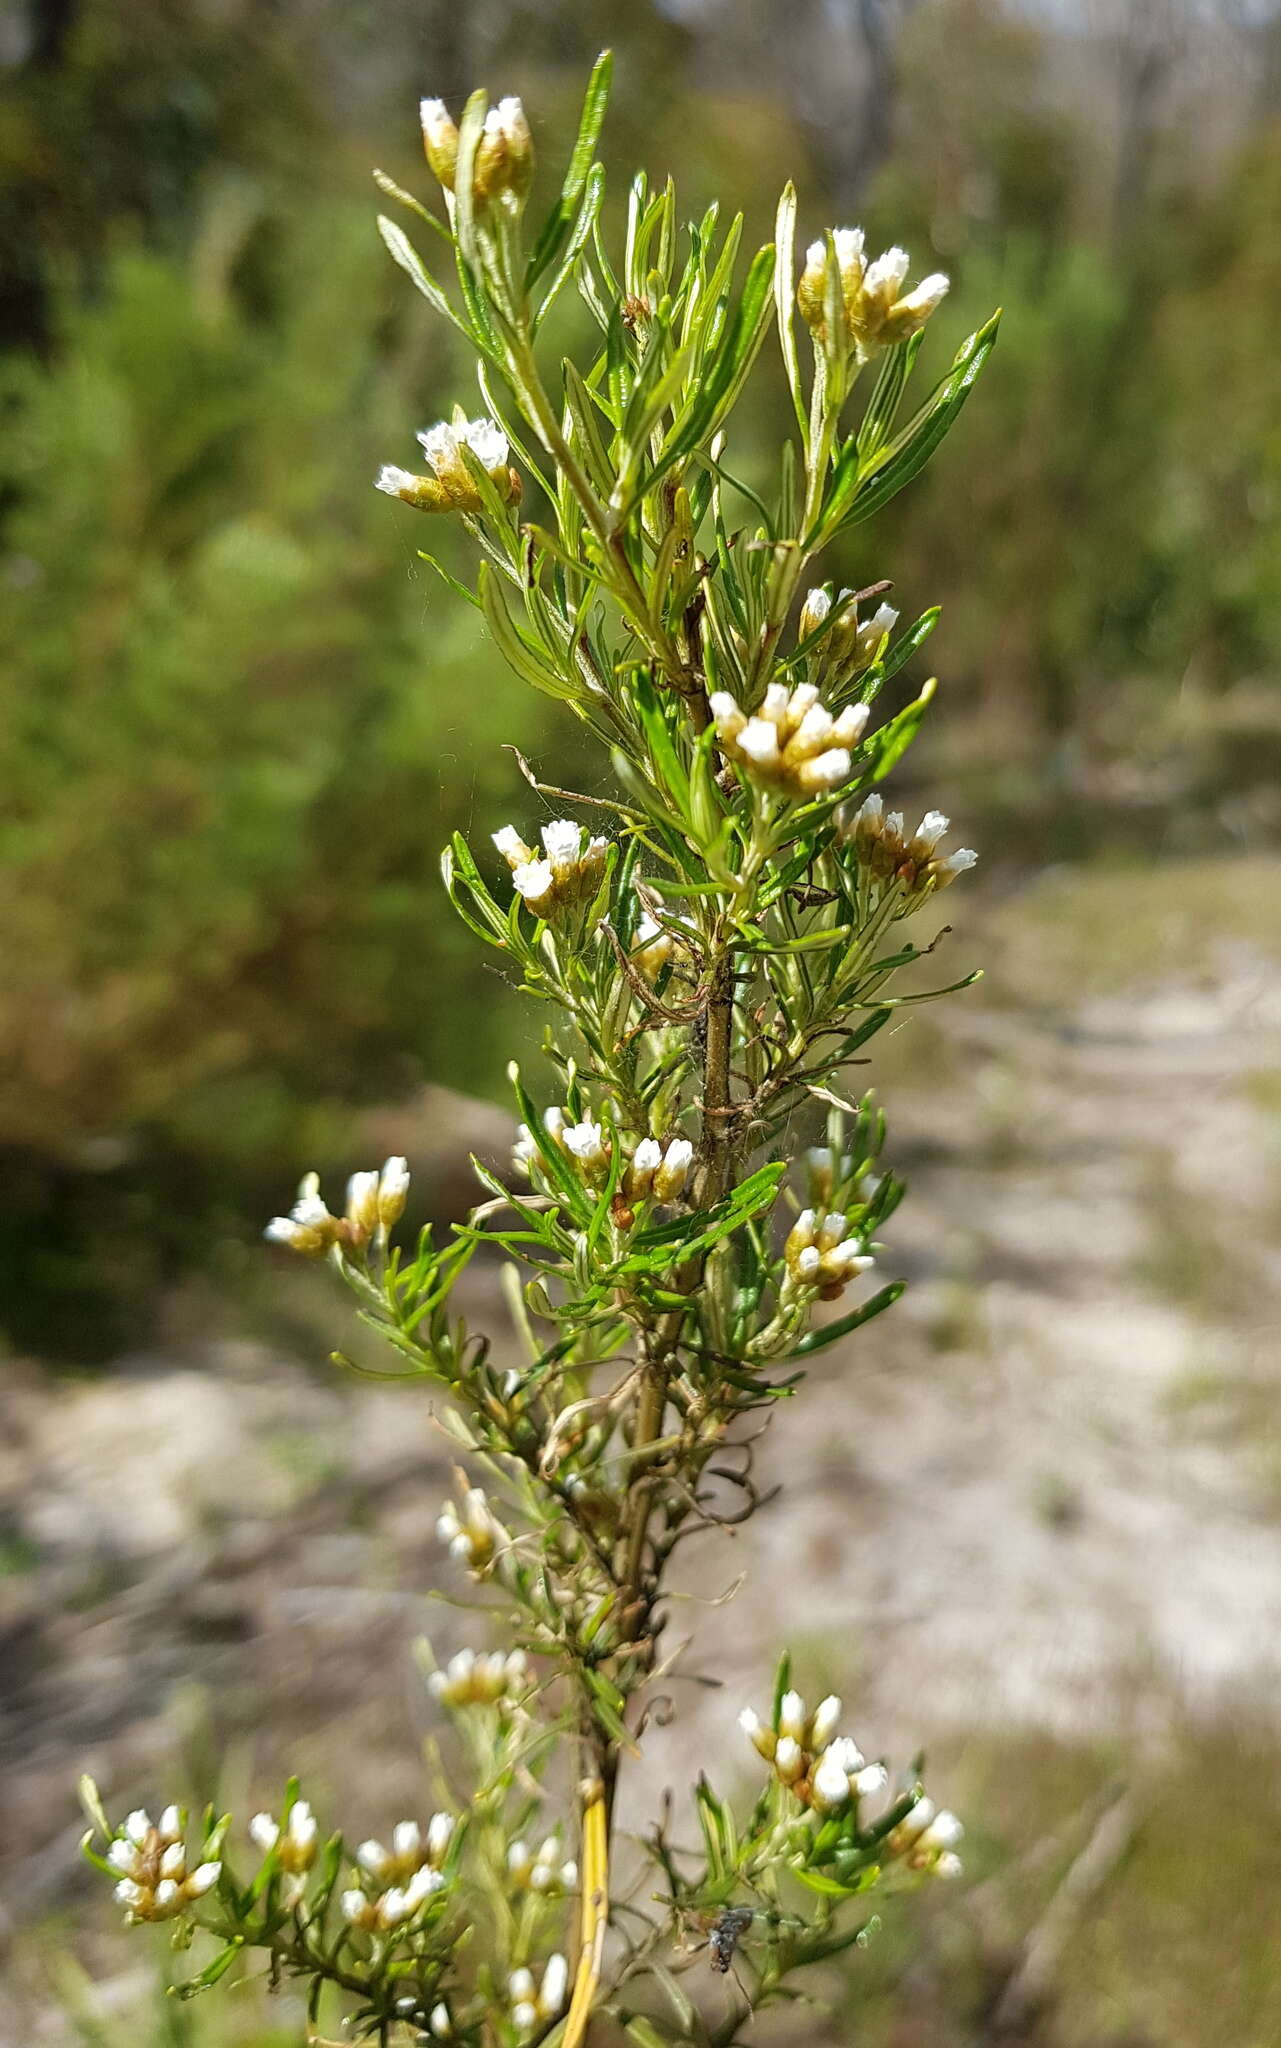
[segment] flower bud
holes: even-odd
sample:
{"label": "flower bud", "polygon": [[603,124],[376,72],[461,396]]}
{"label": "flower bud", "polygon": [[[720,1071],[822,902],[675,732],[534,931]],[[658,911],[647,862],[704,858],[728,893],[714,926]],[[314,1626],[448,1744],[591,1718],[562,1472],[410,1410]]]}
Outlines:
{"label": "flower bud", "polygon": [[774,1768],[781,1781],[785,1784],[795,1783],[803,1775],[805,1759],[799,1743],[790,1736],[780,1736],[774,1758]]}
{"label": "flower bud", "polygon": [[521,210],[533,178],[534,156],[531,132],[520,98],[507,96],[487,111],[476,151],[474,173],[474,196],[478,207],[499,199],[513,212]]}
{"label": "flower bud", "polygon": [[446,191],[453,192],[458,156],[459,132],[442,99],[424,99],[420,103],[420,121],[426,158],[432,171]]}
{"label": "flower bud", "polygon": [[816,1708],[810,1720],[808,1735],[808,1747],[815,1752],[824,1751],[834,1735],[841,1712],[841,1701],[838,1696],[828,1695]]}
{"label": "flower bud", "polygon": [[654,1175],[653,1188],[655,1198],[666,1203],[677,1199],[683,1190],[693,1157],[693,1146],[690,1140],[678,1137],[670,1142]]}

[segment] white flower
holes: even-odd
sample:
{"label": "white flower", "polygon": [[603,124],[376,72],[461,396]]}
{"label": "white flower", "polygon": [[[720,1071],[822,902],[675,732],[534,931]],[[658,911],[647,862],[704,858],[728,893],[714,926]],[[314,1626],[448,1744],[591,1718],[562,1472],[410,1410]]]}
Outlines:
{"label": "white flower", "polygon": [[805,1758],[799,1742],[790,1736],[784,1735],[779,1738],[775,1752],[774,1765],[777,1775],[786,1785],[795,1782],[803,1774]]}
{"label": "white flower", "polygon": [[421,1837],[418,1825],[414,1820],[398,1822],[394,1827],[392,1836],[393,1854],[399,1859],[417,1859],[421,1844]]}
{"label": "white flower", "polygon": [[872,1268],[875,1263],[873,1256],[860,1252],[855,1240],[847,1239],[822,1256],[821,1267],[824,1279],[830,1284],[844,1284]]}
{"label": "white flower", "polygon": [[958,850],[935,864],[935,873],[940,885],[946,880],[954,879],[956,875],[972,869],[977,864],[978,856],[974,849],[966,847]]}
{"label": "white flower", "polygon": [[386,1160],[380,1172],[378,1184],[378,1217],[380,1229],[385,1234],[393,1227],[404,1211],[411,1176],[405,1158],[394,1154]]}
{"label": "white flower", "polygon": [[851,1776],[863,1767],[864,1757],[856,1742],[851,1737],[837,1737],[828,1746],[824,1753],[825,1757],[833,1759],[845,1772],[847,1776]]}
{"label": "white flower", "polygon": [[572,866],[577,863],[582,848],[583,830],[577,823],[563,818],[550,822],[541,829],[541,836],[547,857],[554,869]]}
{"label": "white flower", "polygon": [[432,1866],[439,1868],[447,1853],[455,1830],[454,1816],[444,1812],[436,1812],[430,1819],[427,1832],[427,1854]]}
{"label": "white flower", "polygon": [[405,1898],[408,1911],[411,1915],[427,1898],[443,1888],[444,1880],[439,1871],[424,1863],[414,1872],[405,1888]]}
{"label": "white flower", "polygon": [[777,763],[779,755],[778,729],[774,724],[762,718],[750,718],[737,735],[737,745],[740,752],[759,767],[772,767]]}
{"label": "white flower", "polygon": [[184,1829],[184,1817],[180,1808],[175,1804],[169,1804],[163,1810],[157,1825],[157,1832],[162,1842],[170,1843],[177,1842],[182,1836]]}
{"label": "white flower", "polygon": [[555,878],[550,862],[543,860],[534,860],[522,865],[513,871],[513,885],[522,898],[533,907],[537,907],[552,896],[555,885]]}
{"label": "white flower", "polygon": [[355,1853],[355,1859],[359,1866],[376,1879],[387,1869],[390,1859],[382,1844],[371,1838],[360,1843]]}
{"label": "white flower", "polygon": [[514,827],[508,824],[492,835],[493,843],[512,869],[526,864],[534,858],[533,852]]}
{"label": "white flower", "polygon": [[346,1210],[347,1220],[358,1240],[366,1241],[372,1236],[378,1222],[378,1198],[379,1176],[376,1169],[355,1172],[348,1180]]}
{"label": "white flower", "polygon": [[728,693],[716,692],[708,701],[721,747],[728,758],[769,786],[779,788],[795,800],[839,787],[851,774],[850,748],[861,736],[869,716],[866,705],[848,706],[835,717],[820,703],[817,685],[802,682],[789,691],[784,684],[769,684],[758,712],[748,718]]}
{"label": "white flower", "polygon": [[475,160],[474,191],[478,205],[496,199],[509,210],[518,211],[527,195],[533,171],[533,148],[529,127],[520,99],[509,95],[486,112]]}
{"label": "white flower", "polygon": [[839,1696],[829,1695],[820,1702],[810,1719],[808,1734],[808,1746],[815,1752],[823,1751],[831,1740],[840,1717],[842,1704]]}
{"label": "white flower", "polygon": [[431,1693],[447,1706],[458,1707],[475,1704],[488,1705],[511,1700],[524,1690],[528,1677],[527,1661],[523,1652],[517,1649],[505,1657],[501,1651],[479,1657],[472,1650],[464,1649],[455,1654],[444,1668],[431,1674],[428,1683]]}
{"label": "white flower", "polygon": [[452,2024],[448,2008],[443,2002],[439,2002],[431,2008],[428,2023],[430,2032],[438,2039],[448,2039],[452,2032]]}
{"label": "white flower", "polygon": [[349,1923],[359,1925],[364,1923],[370,1914],[370,1903],[363,1891],[354,1888],[343,1891],[340,1898],[340,1906],[343,1916]]}
{"label": "white flower", "polygon": [[814,758],[803,762],[798,769],[796,778],[802,790],[813,793],[825,793],[836,789],[849,779],[852,763],[848,749],[841,747],[827,750]]}
{"label": "white flower", "polygon": [[303,1177],[289,1217],[276,1217],[268,1225],[264,1234],[269,1240],[285,1244],[302,1255],[319,1257],[337,1241],[341,1227],[320,1196],[318,1176],[312,1171]]}
{"label": "white flower", "polygon": [[386,464],[380,468],[375,480],[375,489],[396,498],[413,497],[420,487],[421,478],[396,465]]}
{"label": "white flower", "polygon": [[262,1850],[262,1855],[270,1855],[278,1841],[281,1830],[268,1812],[257,1812],[247,1829],[252,1843]]}
{"label": "white flower", "polygon": [[509,442],[506,434],[491,418],[480,418],[467,423],[463,430],[462,439],[487,471],[499,470],[507,464],[509,453]]}
{"label": "white flower", "polygon": [[760,1754],[768,1761],[773,1761],[777,1740],[775,1731],[764,1724],[758,1714],[750,1707],[744,1707],[738,1717],[738,1725]]}
{"label": "white flower", "polygon": [[777,1728],[780,1735],[794,1738],[798,1742],[803,1741],[806,1729],[807,1711],[803,1698],[795,1689],[784,1692],[780,1703],[777,1718]]}
{"label": "white flower", "polygon": [[693,1157],[693,1146],[691,1140],[681,1137],[670,1142],[654,1175],[653,1190],[657,1199],[664,1202],[675,1200],[683,1190]]}
{"label": "white flower", "polygon": [[605,1158],[602,1137],[602,1126],[589,1118],[580,1123],[566,1127],[563,1133],[563,1142],[567,1151],[584,1167],[600,1165]]}
{"label": "white flower", "polygon": [[964,1871],[961,1859],[952,1852],[945,1852],[939,1855],[933,1866],[933,1875],[943,1880],[954,1880],[960,1877]]}
{"label": "white flower", "polygon": [[835,1808],[846,1802],[850,1794],[849,1774],[842,1768],[839,1760],[829,1753],[820,1759],[811,1776],[812,1789],[819,1804],[827,1808]]}
{"label": "white flower", "polygon": [[937,308],[949,290],[949,278],[941,272],[929,273],[912,291],[898,298],[896,310],[901,314],[912,316],[918,325],[930,316]]}
{"label": "white flower", "polygon": [[656,1140],[648,1137],[641,1140],[637,1145],[632,1159],[628,1187],[633,1198],[639,1199],[650,1192],[655,1173],[662,1161],[662,1148]]}
{"label": "white flower", "polygon": [[446,189],[452,191],[456,172],[459,138],[458,130],[442,99],[425,98],[420,101],[419,113],[425,153],[430,167]]}
{"label": "white flower", "polygon": [[955,1849],[964,1836],[964,1826],[952,1811],[944,1810],[936,1814],[920,1838],[922,1846],[946,1850]]}
{"label": "white flower", "polygon": [[196,1898],[209,1891],[217,1882],[221,1872],[221,1861],[214,1860],[201,1863],[186,1880],[186,1890],[189,1897]]}
{"label": "white flower", "polygon": [[855,1792],[861,1797],[874,1796],[885,1789],[888,1782],[888,1774],[884,1766],[878,1763],[865,1766],[853,1774],[852,1782]]}
{"label": "white flower", "polygon": [[509,450],[507,437],[495,422],[486,417],[458,424],[441,421],[418,433],[417,438],[435,475],[443,482],[453,483],[460,473],[466,480],[466,472],[459,455],[460,444],[465,445],[488,472],[501,471],[507,463]]}
{"label": "white flower", "polygon": [[864,273],[863,286],[867,295],[881,294],[890,304],[897,298],[899,289],[905,281],[910,267],[910,260],[906,251],[895,245],[869,263]]}
{"label": "white flower", "polygon": [[131,1842],[140,1847],[146,1842],[151,1832],[152,1824],[149,1816],[144,1809],[135,1809],[128,1815],[124,1824],[125,1832]]}
{"label": "white flower", "polygon": [[545,1968],[539,1994],[539,2004],[544,2017],[553,2018],[559,2015],[565,2007],[568,1985],[568,1965],[566,1957],[561,1952],[554,1952],[550,1957]]}

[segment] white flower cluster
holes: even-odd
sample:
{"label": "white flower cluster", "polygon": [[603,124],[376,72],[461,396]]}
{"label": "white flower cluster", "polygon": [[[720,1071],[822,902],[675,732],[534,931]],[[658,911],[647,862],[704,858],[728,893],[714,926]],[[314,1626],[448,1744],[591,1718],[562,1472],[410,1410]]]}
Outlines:
{"label": "white flower cluster", "polygon": [[509,1980],[509,1991],[512,2022],[521,2033],[531,2033],[541,2023],[556,2019],[564,2011],[567,1999],[569,1976],[567,1959],[559,1952],[554,1952],[547,1961],[540,1984],[536,1985],[533,1973],[526,1967],[513,1972]]}
{"label": "white flower cluster", "polygon": [[[674,1202],[684,1189],[693,1158],[693,1142],[680,1136],[665,1143],[650,1137],[639,1140],[629,1165],[624,1185],[627,1198],[633,1202],[650,1196],[661,1202]],[[600,1185],[609,1172],[611,1149],[603,1124],[589,1117],[577,1123],[567,1123],[564,1111],[553,1106],[544,1113],[543,1124],[547,1136],[574,1164],[588,1184]],[[527,1124],[521,1123],[513,1153],[513,1165],[526,1176],[539,1159],[539,1149]]]}
{"label": "white flower cluster", "polygon": [[283,1899],[287,1906],[297,1905],[304,1895],[307,1874],[314,1861],[318,1843],[318,1825],[308,1800],[299,1798],[293,1801],[282,1829],[273,1816],[265,1812],[256,1813],[248,1824],[248,1835],[266,1858],[274,1855],[277,1867],[284,1875]]}
{"label": "white flower cluster", "polygon": [[442,1704],[451,1707],[474,1705],[512,1704],[528,1691],[530,1676],[524,1651],[479,1653],[464,1648],[456,1653],[442,1669],[432,1673],[428,1681],[429,1690]]}
{"label": "white flower cluster", "polygon": [[[473,199],[478,209],[494,199],[502,200],[511,210],[518,210],[528,192],[534,164],[532,137],[520,98],[505,97],[487,111],[477,146],[473,178]],[[454,192],[460,134],[442,99],[420,100],[420,121],[427,162],[447,192]]]}
{"label": "white flower cluster", "polygon": [[519,494],[519,476],[508,466],[509,446],[506,434],[493,420],[484,417],[468,421],[460,416],[452,422],[440,421],[416,435],[427,459],[430,475],[415,474],[395,465],[384,465],[375,480],[376,489],[423,510],[482,513],[485,503],[461,453],[465,448],[483,468],[505,501]]}
{"label": "white flower cluster", "polygon": [[949,885],[958,875],[973,868],[979,856],[972,848],[961,848],[947,856],[939,856],[938,847],[951,826],[948,818],[938,811],[928,811],[913,834],[907,835],[903,813],[885,811],[882,797],[872,793],[855,811],[843,806],[836,819],[838,837],[844,845],[852,846],[858,862],[875,880],[883,884],[893,881],[900,884],[909,898],[918,898]]}
{"label": "white flower cluster", "polygon": [[248,1825],[249,1836],[265,1856],[274,1853],[280,1868],[292,1874],[305,1874],[313,1863],[318,1841],[318,1825],[308,1800],[299,1798],[291,1805],[283,1830],[272,1816],[265,1812],[255,1813]]}
{"label": "white flower cluster", "polygon": [[532,911],[545,920],[559,911],[591,899],[603,872],[608,843],[604,837],[587,835],[585,828],[571,820],[557,819],[542,827],[543,856],[539,856],[509,824],[493,835],[493,842],[512,870],[513,886]]}
{"label": "white flower cluster", "polygon": [[189,1872],[185,1844],[185,1814],[175,1805],[168,1805],[154,1825],[145,1809],[133,1810],[108,1848],[106,1860],[117,1877],[115,1899],[125,1908],[127,1921],[161,1921],[176,1917],[211,1890],[220,1877],[221,1863],[216,1860],[202,1862]]}
{"label": "white flower cluster", "polygon": [[314,1171],[304,1176],[289,1216],[272,1218],[263,1234],[270,1241],[282,1244],[305,1256],[322,1257],[334,1246],[361,1252],[375,1237],[382,1244],[404,1211],[410,1178],[405,1158],[393,1155],[380,1170],[365,1170],[352,1175],[348,1181],[346,1213],[342,1218],[332,1216],[319,1192],[319,1177]]}
{"label": "white flower cluster", "polygon": [[665,1149],[657,1139],[645,1138],[637,1144],[627,1176],[626,1189],[629,1200],[635,1201],[650,1196],[660,1202],[675,1201],[683,1192],[693,1159],[693,1143],[682,1136],[668,1141]]}
{"label": "white flower cluster", "polygon": [[375,1889],[352,1888],[343,1892],[340,1904],[347,1923],[369,1931],[384,1931],[409,1923],[429,1898],[444,1887],[442,1867],[454,1834],[455,1820],[445,1812],[431,1816],[424,1836],[415,1820],[402,1821],[394,1827],[390,1851],[372,1838],[361,1843],[356,1852],[357,1865]]}
{"label": "white flower cluster", "polygon": [[578,1883],[578,1865],[573,1859],[562,1860],[559,1838],[555,1834],[547,1836],[535,1852],[522,1840],[512,1841],[507,1853],[507,1868],[509,1876],[518,1889],[546,1895],[554,1895],[572,1891]]}
{"label": "white flower cluster", "polygon": [[887,1846],[893,1854],[901,1855],[909,1868],[928,1871],[941,1878],[949,1879],[961,1876],[963,1865],[955,1850],[964,1835],[963,1825],[955,1814],[947,1810],[937,1811],[932,1800],[923,1796],[888,1838]]}
{"label": "white flower cluster", "polygon": [[[863,359],[876,349],[905,340],[925,324],[947,293],[949,281],[943,273],[931,273],[909,291],[904,291],[910,265],[908,254],[896,245],[869,262],[866,256],[864,232],[859,228],[835,229],[832,237],[839,276],[844,330],[842,340]],[[810,244],[797,293],[798,309],[820,342],[827,340],[827,282],[828,248],[825,239]]]}
{"label": "white flower cluster", "polygon": [[769,684],[759,710],[749,717],[727,691],[713,692],[708,703],[724,754],[753,779],[799,800],[839,788],[851,776],[851,749],[861,737],[870,714],[865,704],[848,705],[834,717],[820,702],[817,686],[803,682],[790,690],[782,683]]}
{"label": "white flower cluster", "polygon": [[477,1486],[464,1490],[460,1509],[449,1501],[441,1512],[436,1525],[437,1535],[457,1561],[474,1570],[480,1571],[489,1564],[499,1546],[507,1546],[510,1541],[509,1534],[490,1508],[485,1491]]}
{"label": "white flower cluster", "polygon": [[[868,619],[859,621],[852,589],[842,588],[835,601],[836,617],[818,648],[828,682],[836,687],[864,671],[877,659],[899,616],[897,609],[882,601]],[[803,642],[819,631],[832,614],[835,605],[829,590],[818,586],[807,593],[799,619],[799,637]]]}
{"label": "white flower cluster", "polygon": [[860,1251],[858,1239],[847,1235],[851,1219],[840,1213],[818,1215],[808,1207],[799,1214],[785,1242],[784,1254],[789,1277],[797,1287],[814,1287],[826,1300],[838,1297],[850,1281],[873,1266],[874,1258]]}
{"label": "white flower cluster", "polygon": [[861,1797],[874,1795],[884,1789],[888,1779],[883,1765],[867,1763],[854,1740],[835,1733],[843,1706],[836,1695],[827,1696],[810,1714],[800,1694],[789,1689],[781,1699],[775,1726],[766,1725],[750,1707],[743,1710],[738,1723],[760,1755],[771,1764],[775,1774],[801,1801],[822,1813],[833,1812]]}

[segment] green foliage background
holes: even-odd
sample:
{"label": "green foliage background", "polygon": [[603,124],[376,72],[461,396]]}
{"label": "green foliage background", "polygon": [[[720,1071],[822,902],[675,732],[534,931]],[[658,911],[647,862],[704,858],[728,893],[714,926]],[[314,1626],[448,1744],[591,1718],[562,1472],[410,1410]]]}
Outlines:
{"label": "green foliage background", "polygon": [[[574,781],[568,723],[508,677],[468,615],[416,558],[424,524],[369,488],[378,463],[410,459],[413,429],[472,397],[446,339],[387,261],[374,229],[371,165],[421,183],[414,110],[420,92],[522,91],[554,161],[588,60],[608,40],[620,58],[608,161],[676,172],[690,212],[723,190],[765,235],[782,178],[797,176],[805,232],[851,218],[957,280],[930,344],[939,354],[1003,299],[1007,329],[963,438],[848,554],[848,580],[870,580],[893,558],[905,611],[926,595],[947,600],[933,653],[952,701],[922,766],[954,793],[965,836],[1031,860],[1267,837],[1281,821],[1276,673],[1281,642],[1281,393],[1272,338],[1281,284],[1281,157],[1271,16],[1258,18],[1254,94],[1212,144],[1188,116],[1198,88],[1173,67],[1156,111],[1136,99],[1106,134],[1049,20],[986,0],[934,0],[894,10],[880,124],[867,97],[835,125],[806,95],[804,66],[859,10],[649,4],[315,9],[85,0],[33,11],[11,40],[0,110],[0,261],[9,280],[0,368],[0,954],[1,1298],[13,1342],[100,1355],[142,1331],[164,1275],[253,1228],[305,1164],[345,1160],[359,1105],[407,1093],[423,1078],[494,1089],[521,1021],[439,893],[435,854],[454,826],[482,835],[525,810],[507,741]],[[761,448],[781,425],[782,380],[760,379]]]}

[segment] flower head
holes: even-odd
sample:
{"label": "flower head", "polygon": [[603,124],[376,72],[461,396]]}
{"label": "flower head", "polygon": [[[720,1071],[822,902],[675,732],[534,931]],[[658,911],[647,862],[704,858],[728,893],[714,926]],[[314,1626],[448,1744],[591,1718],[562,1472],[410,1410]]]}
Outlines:
{"label": "flower head", "polygon": [[528,1690],[531,1681],[524,1652],[517,1650],[505,1655],[498,1651],[479,1655],[468,1648],[456,1653],[443,1668],[431,1674],[428,1684],[433,1695],[445,1705],[454,1708],[475,1705],[514,1705]]}
{"label": "flower head", "polygon": [[605,864],[608,842],[604,837],[591,836],[575,821],[554,819],[541,829],[544,857],[539,857],[512,826],[505,826],[493,835],[493,842],[512,870],[513,887],[533,911],[545,919],[589,901],[595,895]]}
{"label": "flower head", "polygon": [[868,262],[861,229],[839,229],[832,232],[830,256],[828,240],[817,240],[809,246],[796,298],[800,312],[821,345],[830,342],[830,263],[835,265],[841,329],[838,340],[861,361],[878,349],[904,340],[924,325],[948,291],[948,279],[941,273],[931,273],[910,291],[903,291],[911,263],[905,251],[895,246]]}
{"label": "flower head", "polygon": [[469,420],[459,412],[453,421],[439,421],[416,436],[426,457],[430,474],[417,474],[386,464],[375,479],[377,489],[423,510],[482,514],[487,507],[463,451],[486,472],[501,498],[509,502],[520,495],[520,478],[508,465],[509,443],[499,424],[486,417]]}
{"label": "flower head", "polygon": [[722,750],[750,780],[780,791],[797,801],[839,788],[852,775],[852,749],[860,740],[869,716],[867,705],[848,705],[833,717],[819,702],[816,686],[804,682],[789,691],[783,684],[770,684],[758,712],[748,717],[729,693],[718,690],[708,700]]}
{"label": "flower head", "polygon": [[508,1533],[489,1506],[486,1494],[482,1488],[468,1488],[463,1492],[461,1509],[448,1502],[437,1520],[437,1533],[455,1559],[477,1572],[482,1572],[493,1560],[496,1550],[510,1544]]}
{"label": "flower head", "polygon": [[962,848],[945,857],[937,851],[949,828],[949,820],[935,809],[927,812],[913,833],[908,834],[902,813],[885,811],[882,798],[873,792],[856,810],[844,805],[836,814],[838,842],[851,849],[858,865],[878,889],[900,888],[903,898],[903,911],[917,907],[929,894],[949,885],[956,876],[974,866],[978,857],[972,848]]}
{"label": "flower head", "polygon": [[313,1172],[305,1175],[299,1186],[297,1197],[288,1217],[275,1217],[269,1222],[264,1233],[269,1241],[286,1245],[303,1256],[316,1257],[325,1255],[341,1238],[343,1231],[340,1221],[331,1215],[319,1193],[319,1177]]}
{"label": "flower head", "polygon": [[169,1805],[155,1825],[143,1808],[131,1812],[108,1846],[106,1860],[116,1879],[115,1896],[130,1922],[174,1919],[186,1911],[218,1883],[222,1866],[218,1859],[207,1859],[190,1867],[184,1839],[186,1818],[177,1806]]}
{"label": "flower head", "polygon": [[855,1219],[840,1212],[820,1214],[808,1207],[799,1214],[785,1242],[784,1253],[787,1278],[793,1288],[815,1288],[823,1299],[837,1299],[850,1281],[873,1266],[874,1258],[862,1250],[859,1236],[848,1234]]}
{"label": "flower head", "polygon": [[474,184],[475,197],[478,205],[497,200],[514,212],[519,212],[528,194],[533,175],[534,157],[532,138],[521,100],[513,95],[502,99],[487,111],[476,152]]}
{"label": "flower head", "polygon": [[459,133],[456,123],[449,114],[444,101],[438,98],[425,98],[420,101],[419,114],[426,158],[433,172],[447,191],[453,192],[457,164]]}

